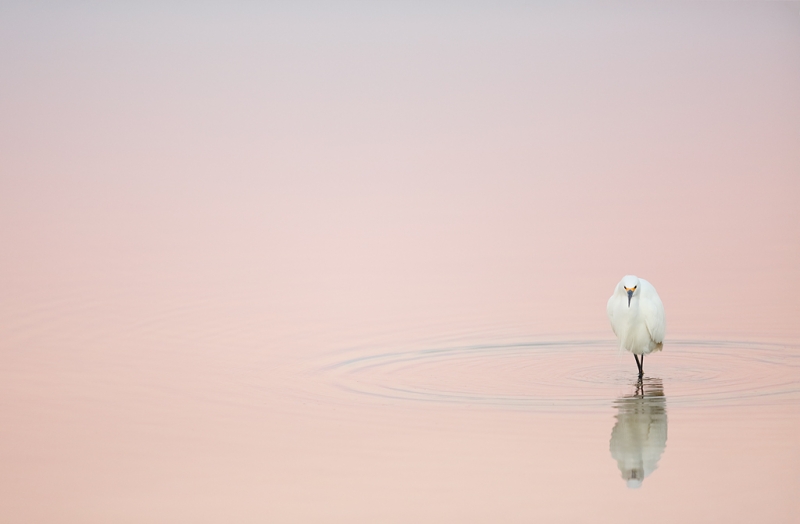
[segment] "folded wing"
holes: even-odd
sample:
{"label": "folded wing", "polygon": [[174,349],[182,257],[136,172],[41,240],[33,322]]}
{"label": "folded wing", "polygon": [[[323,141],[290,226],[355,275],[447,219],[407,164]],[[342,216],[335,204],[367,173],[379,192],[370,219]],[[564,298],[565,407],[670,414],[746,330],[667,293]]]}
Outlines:
{"label": "folded wing", "polygon": [[665,335],[666,324],[664,308],[663,304],[654,287],[645,281],[641,281],[643,282],[642,294],[640,302],[640,310],[645,320],[645,323],[653,341],[657,343],[662,343]]}

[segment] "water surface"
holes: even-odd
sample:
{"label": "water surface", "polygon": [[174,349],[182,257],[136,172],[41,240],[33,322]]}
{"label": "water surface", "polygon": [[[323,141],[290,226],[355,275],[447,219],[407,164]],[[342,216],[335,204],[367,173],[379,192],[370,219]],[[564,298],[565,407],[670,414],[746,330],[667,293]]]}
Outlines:
{"label": "water surface", "polygon": [[[531,6],[508,3],[467,6],[271,4],[267,7],[163,4],[52,6],[6,5],[0,8],[0,506],[2,522],[621,522],[793,522],[800,513],[800,241],[800,11],[796,3],[541,3]],[[605,303],[619,279],[630,272],[652,281],[665,304],[668,325],[664,351],[647,357],[641,382],[631,355],[618,351],[605,315]]]}

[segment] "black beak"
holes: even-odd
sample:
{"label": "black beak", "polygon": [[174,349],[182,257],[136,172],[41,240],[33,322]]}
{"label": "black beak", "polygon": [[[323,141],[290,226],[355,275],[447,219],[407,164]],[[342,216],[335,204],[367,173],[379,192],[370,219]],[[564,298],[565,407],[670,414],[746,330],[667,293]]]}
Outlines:
{"label": "black beak", "polygon": [[630,307],[631,297],[632,299],[633,290],[627,290],[628,302],[628,307]]}

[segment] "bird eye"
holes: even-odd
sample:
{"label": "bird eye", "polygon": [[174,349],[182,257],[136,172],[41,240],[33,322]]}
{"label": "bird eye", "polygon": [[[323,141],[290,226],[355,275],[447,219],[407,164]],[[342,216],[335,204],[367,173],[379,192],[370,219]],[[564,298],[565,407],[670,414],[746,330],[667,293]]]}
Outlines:
{"label": "bird eye", "polygon": [[636,290],[638,286],[635,286],[631,289]]}

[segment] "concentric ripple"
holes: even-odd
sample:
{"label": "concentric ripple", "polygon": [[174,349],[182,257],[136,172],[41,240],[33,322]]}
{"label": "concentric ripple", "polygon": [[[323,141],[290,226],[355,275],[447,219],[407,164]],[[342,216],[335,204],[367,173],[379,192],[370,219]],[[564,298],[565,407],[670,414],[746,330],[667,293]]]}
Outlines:
{"label": "concentric ripple", "polygon": [[[608,400],[636,381],[636,367],[629,354],[620,354],[612,343],[605,341],[572,341],[471,345],[392,352],[359,353],[340,360],[324,368],[337,386],[350,392],[384,398],[506,407],[563,408],[585,409],[608,405]],[[669,403],[700,406],[733,403],[800,403],[800,348],[789,345],[749,342],[678,340],[665,343],[665,351],[646,357],[645,375],[662,379]]]}

